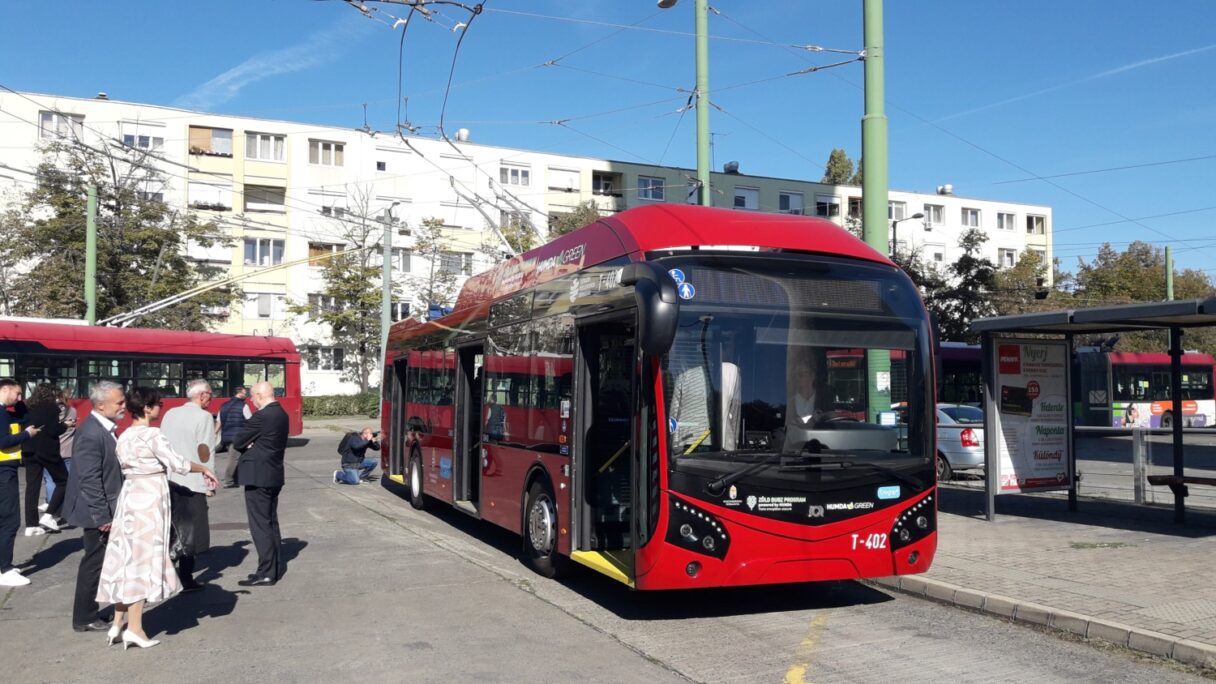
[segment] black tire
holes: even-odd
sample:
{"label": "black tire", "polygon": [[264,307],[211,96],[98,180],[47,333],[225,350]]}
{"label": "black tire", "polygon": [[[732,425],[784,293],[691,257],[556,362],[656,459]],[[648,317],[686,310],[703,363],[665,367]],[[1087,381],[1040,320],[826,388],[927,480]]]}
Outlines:
{"label": "black tire", "polygon": [[1161,418],[1161,428],[1173,428],[1173,417],[1172,412],[1164,412]]}
{"label": "black tire", "polygon": [[526,564],[541,576],[552,579],[561,576],[566,570],[566,565],[556,550],[558,533],[556,504],[551,490],[545,482],[538,481],[533,483],[528,492],[523,516],[523,554]]}
{"label": "black tire", "polygon": [[945,456],[939,453],[936,460],[936,468],[938,481],[942,482],[951,480],[953,476],[953,471],[951,466]]}
{"label": "black tire", "polygon": [[411,455],[409,462],[409,468],[407,472],[407,486],[409,489],[409,497],[410,503],[415,509],[422,510],[426,507],[426,496],[423,492],[424,475],[421,456],[416,450]]}

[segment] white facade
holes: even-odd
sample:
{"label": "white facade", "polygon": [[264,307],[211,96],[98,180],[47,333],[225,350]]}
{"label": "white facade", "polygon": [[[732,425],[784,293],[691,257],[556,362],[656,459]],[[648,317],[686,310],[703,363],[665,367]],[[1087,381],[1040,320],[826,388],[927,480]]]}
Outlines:
{"label": "white facade", "polygon": [[[31,171],[41,162],[40,142],[63,137],[132,154],[146,150],[166,181],[155,189],[171,207],[193,210],[221,227],[233,246],[194,251],[193,257],[223,266],[233,277],[292,262],[302,263],[259,273],[241,282],[245,301],[216,314],[216,330],[233,333],[285,335],[294,339],[305,357],[301,381],[306,394],[348,393],[357,387],[341,378],[342,352],[329,347],[326,328],[286,309],[291,305],[320,302],[321,269],[302,260],[347,246],[348,233],[368,217],[374,219],[390,211],[399,228],[393,236],[395,281],[405,285],[406,296],[396,309],[418,315],[427,304],[414,298],[415,275],[429,268],[429,263],[408,251],[413,243],[412,229],[428,218],[442,219],[451,249],[443,264],[465,276],[491,267],[507,249],[496,232],[503,220],[527,219],[544,239],[548,219],[592,199],[604,214],[654,202],[688,202],[693,170],[533,152],[460,140],[449,141],[273,120],[219,115],[120,101],[0,93],[0,195],[6,202],[32,185]],[[924,213],[925,218],[899,222],[894,232],[900,252],[919,249],[927,261],[945,267],[961,254],[957,239],[974,222],[990,236],[984,253],[999,265],[1014,263],[1025,250],[1039,250],[1050,264],[1052,219],[1050,207],[892,190],[890,196],[893,219]],[[844,226],[856,225],[862,188],[731,173],[713,173],[711,195],[716,206],[824,216]]]}

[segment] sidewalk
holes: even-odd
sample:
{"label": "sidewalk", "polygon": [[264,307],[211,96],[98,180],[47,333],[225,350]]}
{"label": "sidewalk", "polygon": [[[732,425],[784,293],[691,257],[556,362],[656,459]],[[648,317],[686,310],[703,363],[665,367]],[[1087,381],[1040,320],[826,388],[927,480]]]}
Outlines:
{"label": "sidewalk", "polygon": [[984,493],[945,486],[940,490],[939,543],[932,569],[923,575],[881,579],[878,584],[949,603],[1109,642],[1199,667],[1216,668],[1216,579],[1213,572],[1216,544],[1216,513],[1189,509],[1185,526],[1173,522],[1173,508],[1144,507],[1128,503],[1080,499],[1077,513],[1068,513],[1066,500],[1042,496],[998,496],[996,522],[987,522],[983,515]]}
{"label": "sidewalk", "polygon": [[380,430],[380,419],[357,415],[355,416],[333,416],[315,417],[305,416],[303,422],[306,430],[330,430],[339,436],[350,431],[358,431],[365,427],[370,427],[376,431]]}

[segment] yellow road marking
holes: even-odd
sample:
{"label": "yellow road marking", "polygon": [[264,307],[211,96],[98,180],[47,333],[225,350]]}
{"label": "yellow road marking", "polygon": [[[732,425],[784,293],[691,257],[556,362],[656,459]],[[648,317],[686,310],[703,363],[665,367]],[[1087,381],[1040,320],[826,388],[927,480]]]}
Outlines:
{"label": "yellow road marking", "polygon": [[808,684],[805,676],[810,665],[811,656],[826,627],[827,619],[827,613],[820,613],[811,622],[806,636],[800,644],[795,663],[791,665],[784,678],[784,684]]}

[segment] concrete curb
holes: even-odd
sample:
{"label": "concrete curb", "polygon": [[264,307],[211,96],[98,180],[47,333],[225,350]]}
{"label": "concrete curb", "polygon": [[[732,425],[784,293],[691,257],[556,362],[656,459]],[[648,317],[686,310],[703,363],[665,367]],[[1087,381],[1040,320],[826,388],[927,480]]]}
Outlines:
{"label": "concrete curb", "polygon": [[1052,628],[1089,639],[1098,639],[1150,655],[1171,659],[1192,666],[1208,669],[1216,669],[1216,646],[1180,638],[1140,628],[959,586],[921,576],[897,576],[877,579],[868,582],[890,589],[951,605],[973,609],[1025,623]]}

